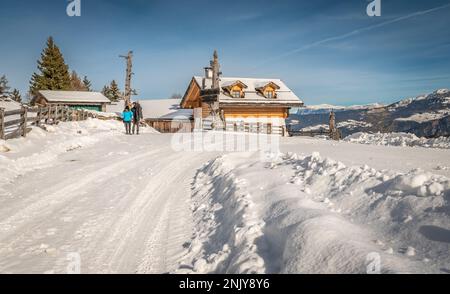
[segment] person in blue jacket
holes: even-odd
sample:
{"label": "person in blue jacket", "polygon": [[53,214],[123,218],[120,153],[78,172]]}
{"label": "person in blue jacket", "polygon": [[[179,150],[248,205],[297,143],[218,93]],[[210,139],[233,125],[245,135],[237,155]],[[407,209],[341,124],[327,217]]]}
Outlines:
{"label": "person in blue jacket", "polygon": [[131,124],[133,117],[133,112],[131,112],[129,107],[127,105],[122,115],[124,124],[125,126],[126,133],[127,135],[131,135]]}

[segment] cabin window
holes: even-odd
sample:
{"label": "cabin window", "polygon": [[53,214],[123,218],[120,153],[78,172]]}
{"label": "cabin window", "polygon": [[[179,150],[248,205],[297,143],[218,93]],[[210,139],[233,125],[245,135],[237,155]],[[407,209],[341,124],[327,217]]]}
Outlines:
{"label": "cabin window", "polygon": [[232,97],[235,98],[241,98],[241,92],[236,90],[235,90],[233,91],[232,92]]}
{"label": "cabin window", "polygon": [[265,93],[265,97],[269,99],[271,99],[275,98],[275,96],[274,91],[266,91]]}

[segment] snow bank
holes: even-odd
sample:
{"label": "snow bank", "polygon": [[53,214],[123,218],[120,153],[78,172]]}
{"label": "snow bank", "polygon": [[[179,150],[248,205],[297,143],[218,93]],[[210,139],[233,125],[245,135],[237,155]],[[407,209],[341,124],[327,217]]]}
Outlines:
{"label": "snow bank", "polygon": [[95,117],[93,118],[108,119],[113,119],[121,117],[117,113],[109,112],[103,112],[92,110],[86,110],[84,111],[91,114]]}
{"label": "snow bank", "polygon": [[259,218],[255,210],[251,195],[246,192],[241,180],[235,177],[231,171],[233,166],[226,163],[226,156],[223,157],[207,165],[199,171],[196,177],[193,190],[193,211],[196,228],[194,239],[190,245],[188,262],[180,267],[179,273],[193,272],[198,273],[228,273],[251,274],[265,272],[264,260],[258,255],[256,242],[263,234],[264,221]]}
{"label": "snow bank", "polygon": [[449,226],[450,222],[448,198],[450,194],[450,182],[448,178],[434,175],[417,170],[402,174],[389,171],[378,171],[367,166],[346,167],[343,163],[321,157],[317,152],[310,156],[299,156],[295,154],[282,155],[270,162],[261,162],[259,154],[248,155],[233,154],[220,157],[200,170],[193,185],[195,233],[179,272],[220,273],[365,273],[370,270],[370,261],[374,256],[380,259],[380,272],[385,273],[405,273],[438,272],[449,267],[450,259]]}
{"label": "snow bank", "polygon": [[[56,126],[50,125],[46,125],[41,128],[34,126],[26,138],[19,138],[6,141],[0,140],[0,197],[3,191],[2,187],[11,182],[19,176],[32,171],[52,166],[60,154],[81,148],[90,146],[107,137],[123,133],[123,124],[118,121],[113,120],[109,120],[87,119],[89,120],[78,122],[63,122]],[[144,128],[144,132],[157,132],[150,128]]]}
{"label": "snow bank", "polygon": [[344,141],[355,143],[364,144],[375,145],[411,147],[439,148],[444,149],[450,149],[450,138],[444,137],[434,138],[430,139],[424,138],[420,138],[413,134],[405,133],[380,133],[372,134],[359,132],[349,136],[344,139]]}

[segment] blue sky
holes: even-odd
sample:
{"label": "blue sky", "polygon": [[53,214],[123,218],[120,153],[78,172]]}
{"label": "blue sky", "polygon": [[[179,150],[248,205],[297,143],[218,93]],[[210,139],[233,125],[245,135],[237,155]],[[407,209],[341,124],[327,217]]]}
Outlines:
{"label": "blue sky", "polygon": [[202,68],[208,64],[214,49],[218,49],[224,75],[283,79],[308,105],[325,103],[345,105],[379,102],[385,103],[450,86],[450,0],[413,1],[409,0],[382,0],[382,17],[369,18],[366,13],[367,0],[263,1],[242,0],[238,1],[108,0],[82,0],[82,16],[71,18],[66,15],[67,0],[0,0],[0,17],[0,74],[6,74],[12,86],[25,92],[47,37],[51,35],[60,47],[70,68],[90,78],[97,91],[114,78],[123,87],[125,62],[117,56],[131,49],[135,51],[133,86],[138,91],[140,99],[168,98],[174,93],[183,94],[191,77],[202,73]]}

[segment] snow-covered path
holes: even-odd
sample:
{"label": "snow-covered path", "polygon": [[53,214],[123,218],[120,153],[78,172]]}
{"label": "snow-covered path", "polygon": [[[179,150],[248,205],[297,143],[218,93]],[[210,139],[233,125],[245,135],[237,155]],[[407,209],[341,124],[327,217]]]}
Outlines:
{"label": "snow-covered path", "polygon": [[170,147],[170,136],[146,134],[136,137],[122,135],[111,137],[89,148],[77,150],[63,154],[54,166],[27,174],[4,188],[11,193],[7,198],[0,199],[0,273],[64,273],[74,253],[81,256],[81,272],[86,273],[160,273],[172,271],[183,252],[183,244],[191,238],[190,182],[199,166],[215,154],[196,154],[174,153]]}
{"label": "snow-covered path", "polygon": [[85,122],[62,123],[56,127],[47,126],[47,131],[35,128],[27,138],[0,142],[0,273],[65,273],[74,271],[79,258],[82,273],[365,273],[370,259],[381,260],[380,272],[445,273],[450,272],[450,179],[450,150],[366,145],[305,138],[281,138],[280,152],[216,152],[209,144],[201,151],[174,151],[171,134],[154,134],[150,128],[140,136],[125,136],[120,122],[89,120]]}

